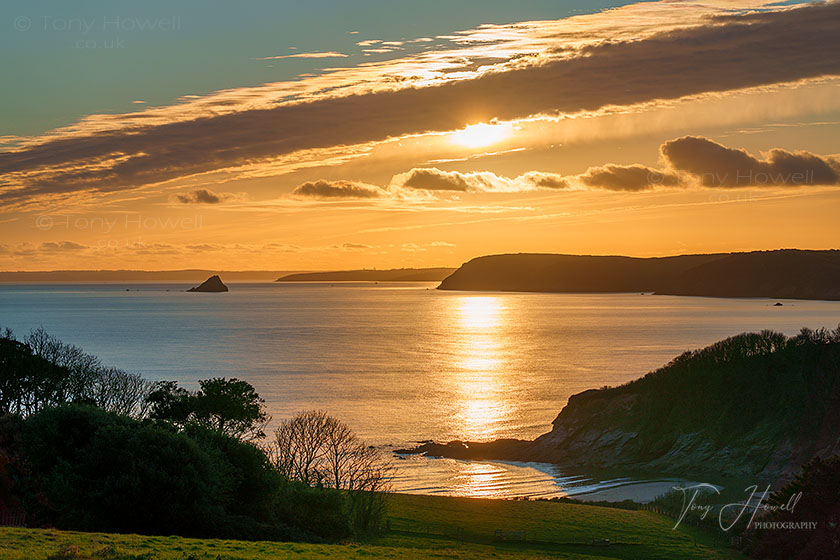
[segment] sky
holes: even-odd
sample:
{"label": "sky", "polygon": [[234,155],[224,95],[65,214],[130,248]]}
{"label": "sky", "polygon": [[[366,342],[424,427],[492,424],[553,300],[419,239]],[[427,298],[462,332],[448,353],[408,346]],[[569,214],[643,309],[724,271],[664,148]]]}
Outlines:
{"label": "sky", "polygon": [[783,248],[838,248],[837,208],[840,197],[840,4],[721,0],[638,2],[531,1],[319,2],[5,2],[0,5],[0,53],[0,270],[134,269],[309,270],[454,266],[486,253],[535,252],[645,256]]}

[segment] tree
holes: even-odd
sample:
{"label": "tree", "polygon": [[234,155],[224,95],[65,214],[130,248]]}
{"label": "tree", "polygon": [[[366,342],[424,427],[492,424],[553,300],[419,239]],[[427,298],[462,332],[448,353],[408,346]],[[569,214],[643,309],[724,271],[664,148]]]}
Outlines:
{"label": "tree", "polygon": [[[800,473],[789,483],[771,496],[769,504],[773,511],[760,521],[777,522],[777,527],[757,531],[758,545],[750,552],[756,558],[785,559],[792,558],[814,560],[840,557],[840,454],[827,459],[815,458],[803,466]],[[802,527],[813,523],[813,527]]]}
{"label": "tree", "polygon": [[184,427],[189,419],[194,407],[193,401],[194,395],[185,389],[178,386],[176,381],[160,381],[155,384],[153,389],[146,398],[149,409],[149,418],[171,422],[179,427]]}
{"label": "tree", "polygon": [[79,348],[62,342],[42,329],[35,329],[22,342],[16,340],[8,329],[0,337],[0,412],[11,412],[23,415],[33,414],[45,407],[74,402],[91,404],[110,411],[125,415],[142,416],[146,396],[151,388],[151,383],[139,376],[119,369],[105,366],[94,356],[85,353]]}
{"label": "tree", "polygon": [[362,442],[347,425],[321,411],[312,410],[299,413],[295,417],[283,421],[276,431],[273,452],[275,465],[282,474],[290,480],[313,486],[322,486],[342,491],[347,495],[351,518],[358,531],[369,531],[376,527],[384,514],[386,505],[385,499],[389,486],[391,466],[379,450]]}
{"label": "tree", "polygon": [[190,424],[197,424],[222,434],[244,440],[259,439],[265,437],[264,429],[270,419],[264,408],[264,400],[259,396],[254,387],[245,381],[234,378],[214,378],[199,381],[199,391],[192,392],[180,387],[173,381],[158,382],[148,398],[150,418],[168,421],[182,428]]}
{"label": "tree", "polygon": [[258,394],[252,385],[245,381],[237,379],[214,378],[199,381],[200,388],[196,400],[195,415],[199,422],[205,423],[217,432],[241,439],[260,439],[265,437],[264,429],[270,419],[264,409],[265,401]]}

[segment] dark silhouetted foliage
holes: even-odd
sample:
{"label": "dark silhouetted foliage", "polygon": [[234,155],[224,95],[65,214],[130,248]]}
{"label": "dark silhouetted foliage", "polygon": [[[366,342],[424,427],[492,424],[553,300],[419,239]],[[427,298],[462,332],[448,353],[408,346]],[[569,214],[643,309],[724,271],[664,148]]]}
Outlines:
{"label": "dark silhouetted foliage", "polygon": [[[346,536],[344,530],[330,535],[325,524],[318,532],[306,533],[301,527],[310,525],[298,515],[285,515],[292,523],[283,523],[278,511],[299,512],[298,503],[281,504],[284,489],[289,483],[272,468],[264,453],[253,445],[202,427],[191,427],[187,432],[178,432],[166,425],[138,421],[86,405],[65,405],[46,409],[29,417],[23,426],[22,451],[35,486],[45,499],[43,507],[32,509],[37,524],[49,524],[65,529],[248,539],[314,540]],[[309,514],[317,514],[309,499],[302,507]],[[319,514],[329,519],[333,512]],[[333,506],[328,497],[324,504]],[[339,518],[344,510],[338,506]]]}
{"label": "dark silhouetted foliage", "polygon": [[345,494],[337,490],[318,487],[313,487],[297,482],[290,482],[283,487],[278,497],[276,513],[278,520],[306,532],[327,540],[339,540],[347,538],[353,535],[353,529],[348,510],[347,498]]}
{"label": "dark silhouetted foliage", "polygon": [[42,328],[32,331],[22,342],[15,339],[10,331],[5,331],[0,337],[0,413],[11,413],[25,415],[34,413],[45,407],[69,403],[88,403],[119,414],[142,416],[151,383],[136,374],[127,373],[116,368],[104,366],[97,357],[84,353],[80,348],[62,342],[46,333]]}
{"label": "dark silhouetted foliage", "polygon": [[151,418],[168,421],[182,428],[190,424],[202,425],[219,433],[242,439],[259,439],[265,437],[264,428],[269,420],[264,408],[264,401],[249,383],[235,378],[213,378],[199,381],[199,391],[191,392],[178,386],[176,382],[170,381],[158,382],[148,397]]}
{"label": "dark silhouetted foliage", "polygon": [[223,511],[219,493],[223,481],[209,456],[187,437],[158,426],[147,425],[88,406],[73,405],[46,409],[30,417],[26,423],[25,446],[30,467],[53,508],[51,523],[68,529],[163,534],[201,535]]}
{"label": "dark silhouetted foliage", "polygon": [[826,558],[840,558],[840,455],[825,459],[816,458],[804,465],[799,475],[790,483],[772,495],[769,503],[777,509],[760,520],[781,523],[816,523],[816,529],[793,528],[776,528],[758,531],[756,535],[758,542],[752,553],[755,558],[777,559],[818,560]]}

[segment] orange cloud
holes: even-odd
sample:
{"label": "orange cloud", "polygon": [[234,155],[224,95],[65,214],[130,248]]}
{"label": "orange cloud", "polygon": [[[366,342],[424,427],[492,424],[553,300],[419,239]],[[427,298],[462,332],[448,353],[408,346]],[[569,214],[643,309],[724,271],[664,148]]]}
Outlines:
{"label": "orange cloud", "polygon": [[345,58],[350,55],[338,52],[330,51],[328,52],[309,52],[275,56],[258,58],[261,60],[273,60],[278,59],[301,58],[308,59],[331,58]]}
{"label": "orange cloud", "polygon": [[295,188],[292,192],[293,196],[321,199],[366,199],[383,198],[387,197],[389,193],[380,187],[359,182],[341,180],[337,181],[318,180],[303,183]]}
{"label": "orange cloud", "polygon": [[183,204],[217,204],[228,201],[245,199],[243,194],[227,193],[228,192],[218,193],[208,189],[195,189],[186,193],[173,195],[174,200]]}

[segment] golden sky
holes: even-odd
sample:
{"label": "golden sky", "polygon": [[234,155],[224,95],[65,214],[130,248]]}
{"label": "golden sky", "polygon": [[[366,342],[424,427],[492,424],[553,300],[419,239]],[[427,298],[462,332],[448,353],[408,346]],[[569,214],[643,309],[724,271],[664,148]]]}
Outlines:
{"label": "golden sky", "polygon": [[444,35],[392,37],[349,32],[351,50],[328,44],[309,51],[277,49],[251,58],[267,65],[303,62],[315,66],[293,78],[219,89],[202,94],[184,91],[169,103],[149,104],[139,97],[132,110],[95,112],[45,131],[5,134],[0,154],[0,270],[99,269],[317,269],[455,266],[478,255],[506,252],[552,252],[641,256],[777,248],[837,248],[837,210],[840,199],[840,3],[830,2],[782,7],[761,2],[661,2],[631,4],[593,13],[551,19],[480,25]]}

